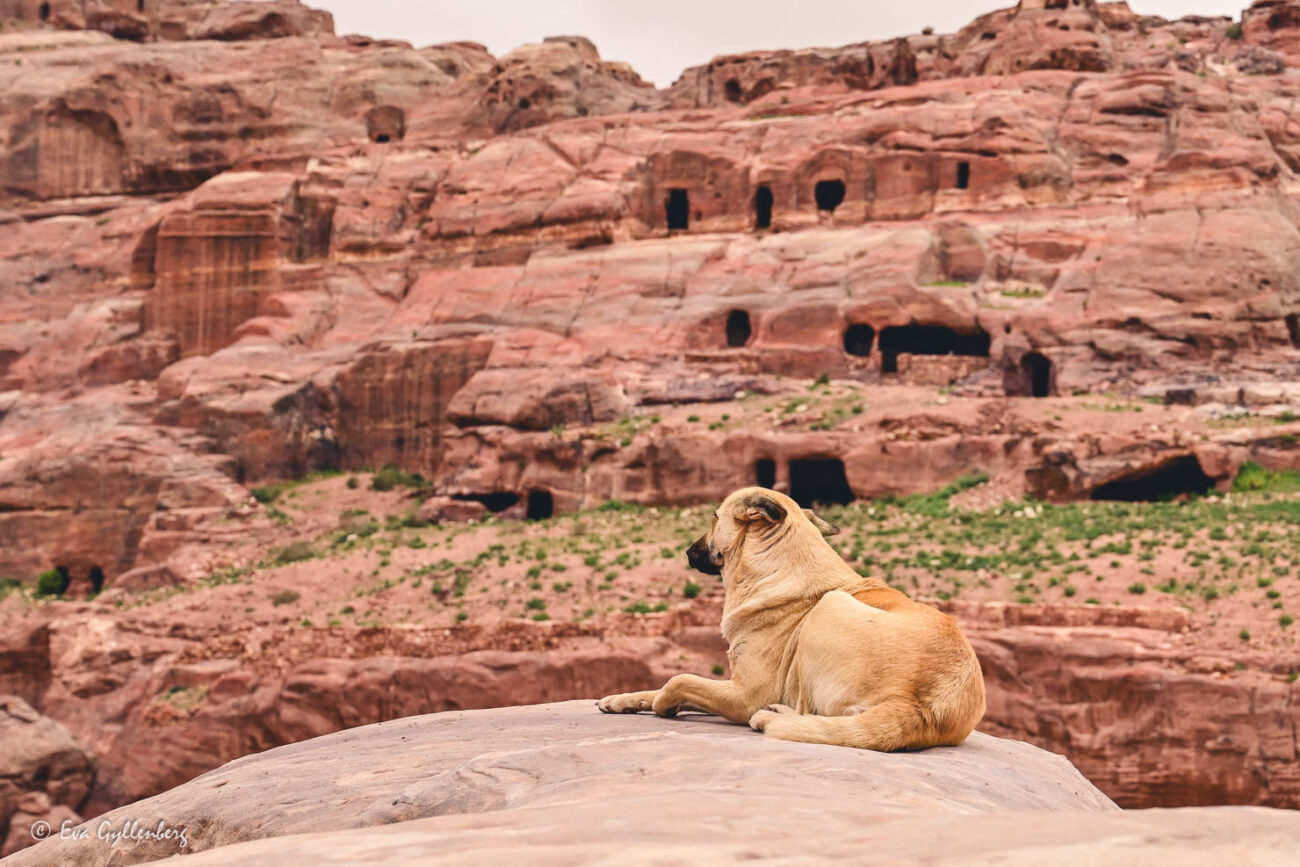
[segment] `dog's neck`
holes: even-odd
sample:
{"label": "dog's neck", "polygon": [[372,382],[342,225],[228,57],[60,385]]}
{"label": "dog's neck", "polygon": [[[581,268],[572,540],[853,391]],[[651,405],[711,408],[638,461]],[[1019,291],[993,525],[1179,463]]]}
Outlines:
{"label": "dog's neck", "polygon": [[[736,556],[728,557],[723,572],[726,593],[722,624],[723,637],[730,643],[736,635],[777,627],[785,629],[789,620],[801,618],[827,593],[865,580],[850,568],[811,524],[787,522],[764,533],[748,532],[737,544]],[[791,581],[788,576],[796,576],[801,580]]]}

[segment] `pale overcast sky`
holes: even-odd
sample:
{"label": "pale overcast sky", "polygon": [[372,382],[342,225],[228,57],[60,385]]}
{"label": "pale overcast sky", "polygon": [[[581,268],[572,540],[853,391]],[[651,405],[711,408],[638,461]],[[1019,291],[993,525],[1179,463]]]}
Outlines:
{"label": "pale overcast sky", "polygon": [[[758,0],[438,0],[306,0],[307,4],[333,12],[339,33],[402,39],[419,46],[459,40],[483,42],[497,57],[519,45],[551,35],[573,34],[591,37],[605,59],[628,61],[644,77],[662,87],[671,84],[685,67],[704,63],[717,55],[757,49],[833,46],[916,33],[928,25],[940,32],[953,32],[984,12],[1015,5],[1012,0]],[[1131,0],[1130,5],[1139,13],[1175,18],[1190,14],[1238,16],[1251,0]]]}

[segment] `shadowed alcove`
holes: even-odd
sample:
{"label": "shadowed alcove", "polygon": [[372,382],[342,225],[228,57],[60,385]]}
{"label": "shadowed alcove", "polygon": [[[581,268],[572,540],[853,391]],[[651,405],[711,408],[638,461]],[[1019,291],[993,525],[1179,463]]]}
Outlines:
{"label": "shadowed alcove", "polygon": [[817,183],[815,190],[815,200],[819,211],[833,212],[844,201],[846,190],[844,182],[840,180],[825,180]]}
{"label": "shadowed alcove", "polygon": [[1170,460],[1154,468],[1143,469],[1098,487],[1091,493],[1091,499],[1130,502],[1156,502],[1170,500],[1183,495],[1203,496],[1215,488],[1215,480],[1205,474],[1197,458],[1191,454]]}
{"label": "shadowed alcove", "polygon": [[844,351],[850,355],[858,357],[868,357],[871,353],[875,338],[875,331],[870,325],[856,324],[848,326],[844,333],[843,340]]}
{"label": "shadowed alcove", "polygon": [[882,354],[882,373],[897,373],[897,357],[902,354],[941,356],[950,355],[985,357],[989,355],[991,340],[988,334],[981,330],[973,334],[963,334],[943,326],[910,325],[883,329],[880,336],[880,350]]}
{"label": "shadowed alcove", "polygon": [[528,494],[526,519],[532,521],[550,519],[554,514],[554,503],[552,494],[548,491],[542,490],[534,490]]}
{"label": "shadowed alcove", "polygon": [[727,346],[734,348],[744,347],[752,337],[752,326],[748,312],[743,310],[734,310],[729,313],[726,324],[726,330]]}
{"label": "shadowed alcove", "polygon": [[452,498],[459,500],[480,502],[490,511],[494,513],[502,512],[518,504],[520,499],[517,494],[510,492],[492,492],[494,493],[456,495]]}
{"label": "shadowed alcove", "polygon": [[1020,365],[1023,378],[1028,388],[1028,392],[1032,397],[1041,398],[1050,396],[1053,388],[1052,380],[1053,376],[1052,362],[1040,353],[1032,352],[1026,354],[1021,360]]}
{"label": "shadowed alcove", "polygon": [[665,206],[667,226],[669,230],[685,230],[689,228],[690,208],[688,191],[680,188],[669,189],[669,193]]}
{"label": "shadowed alcove", "polygon": [[807,458],[790,461],[790,495],[801,507],[808,508],[816,504],[832,504],[841,505],[854,502],[855,496],[848,482],[843,461],[836,458]]}
{"label": "shadowed alcove", "polygon": [[754,200],[756,229],[767,229],[771,227],[774,198],[770,187],[764,185],[757,188]]}

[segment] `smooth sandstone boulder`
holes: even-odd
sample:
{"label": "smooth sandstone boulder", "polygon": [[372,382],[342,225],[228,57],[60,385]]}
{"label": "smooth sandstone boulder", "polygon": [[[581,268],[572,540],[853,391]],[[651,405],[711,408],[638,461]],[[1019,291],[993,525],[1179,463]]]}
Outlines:
{"label": "smooth sandstone boulder", "polygon": [[[1115,856],[1119,858],[1186,856],[1192,864],[1239,844],[1235,835],[1211,834],[1217,824],[1247,831],[1256,863],[1271,863],[1300,837],[1300,818],[1280,811],[1246,810],[1123,813],[1064,759],[1025,744],[977,734],[960,747],[894,755],[776,741],[712,717],[689,715],[670,721],[647,716],[600,717],[589,702],[578,702],[421,716],[355,729],[238,760],[171,791],[107,814],[91,824],[165,820],[173,828],[186,827],[191,864],[325,863],[497,863],[527,854],[532,864],[611,860],[688,859],[699,863],[772,856],[794,860],[840,858],[909,864],[933,858],[1029,863],[1032,858]],[[12,864],[99,864],[107,859],[102,842],[55,840],[21,853]],[[175,841],[118,846],[111,863],[128,865],[175,854]]]}

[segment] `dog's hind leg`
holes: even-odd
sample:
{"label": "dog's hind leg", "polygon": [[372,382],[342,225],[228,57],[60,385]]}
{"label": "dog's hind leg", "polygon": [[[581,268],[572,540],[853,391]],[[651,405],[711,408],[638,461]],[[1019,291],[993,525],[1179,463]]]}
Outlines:
{"label": "dog's hind leg", "polygon": [[887,751],[924,747],[935,745],[928,741],[926,727],[915,707],[907,701],[883,702],[855,716],[830,717],[792,712],[788,709],[761,709],[748,720],[750,727],[776,739]]}

